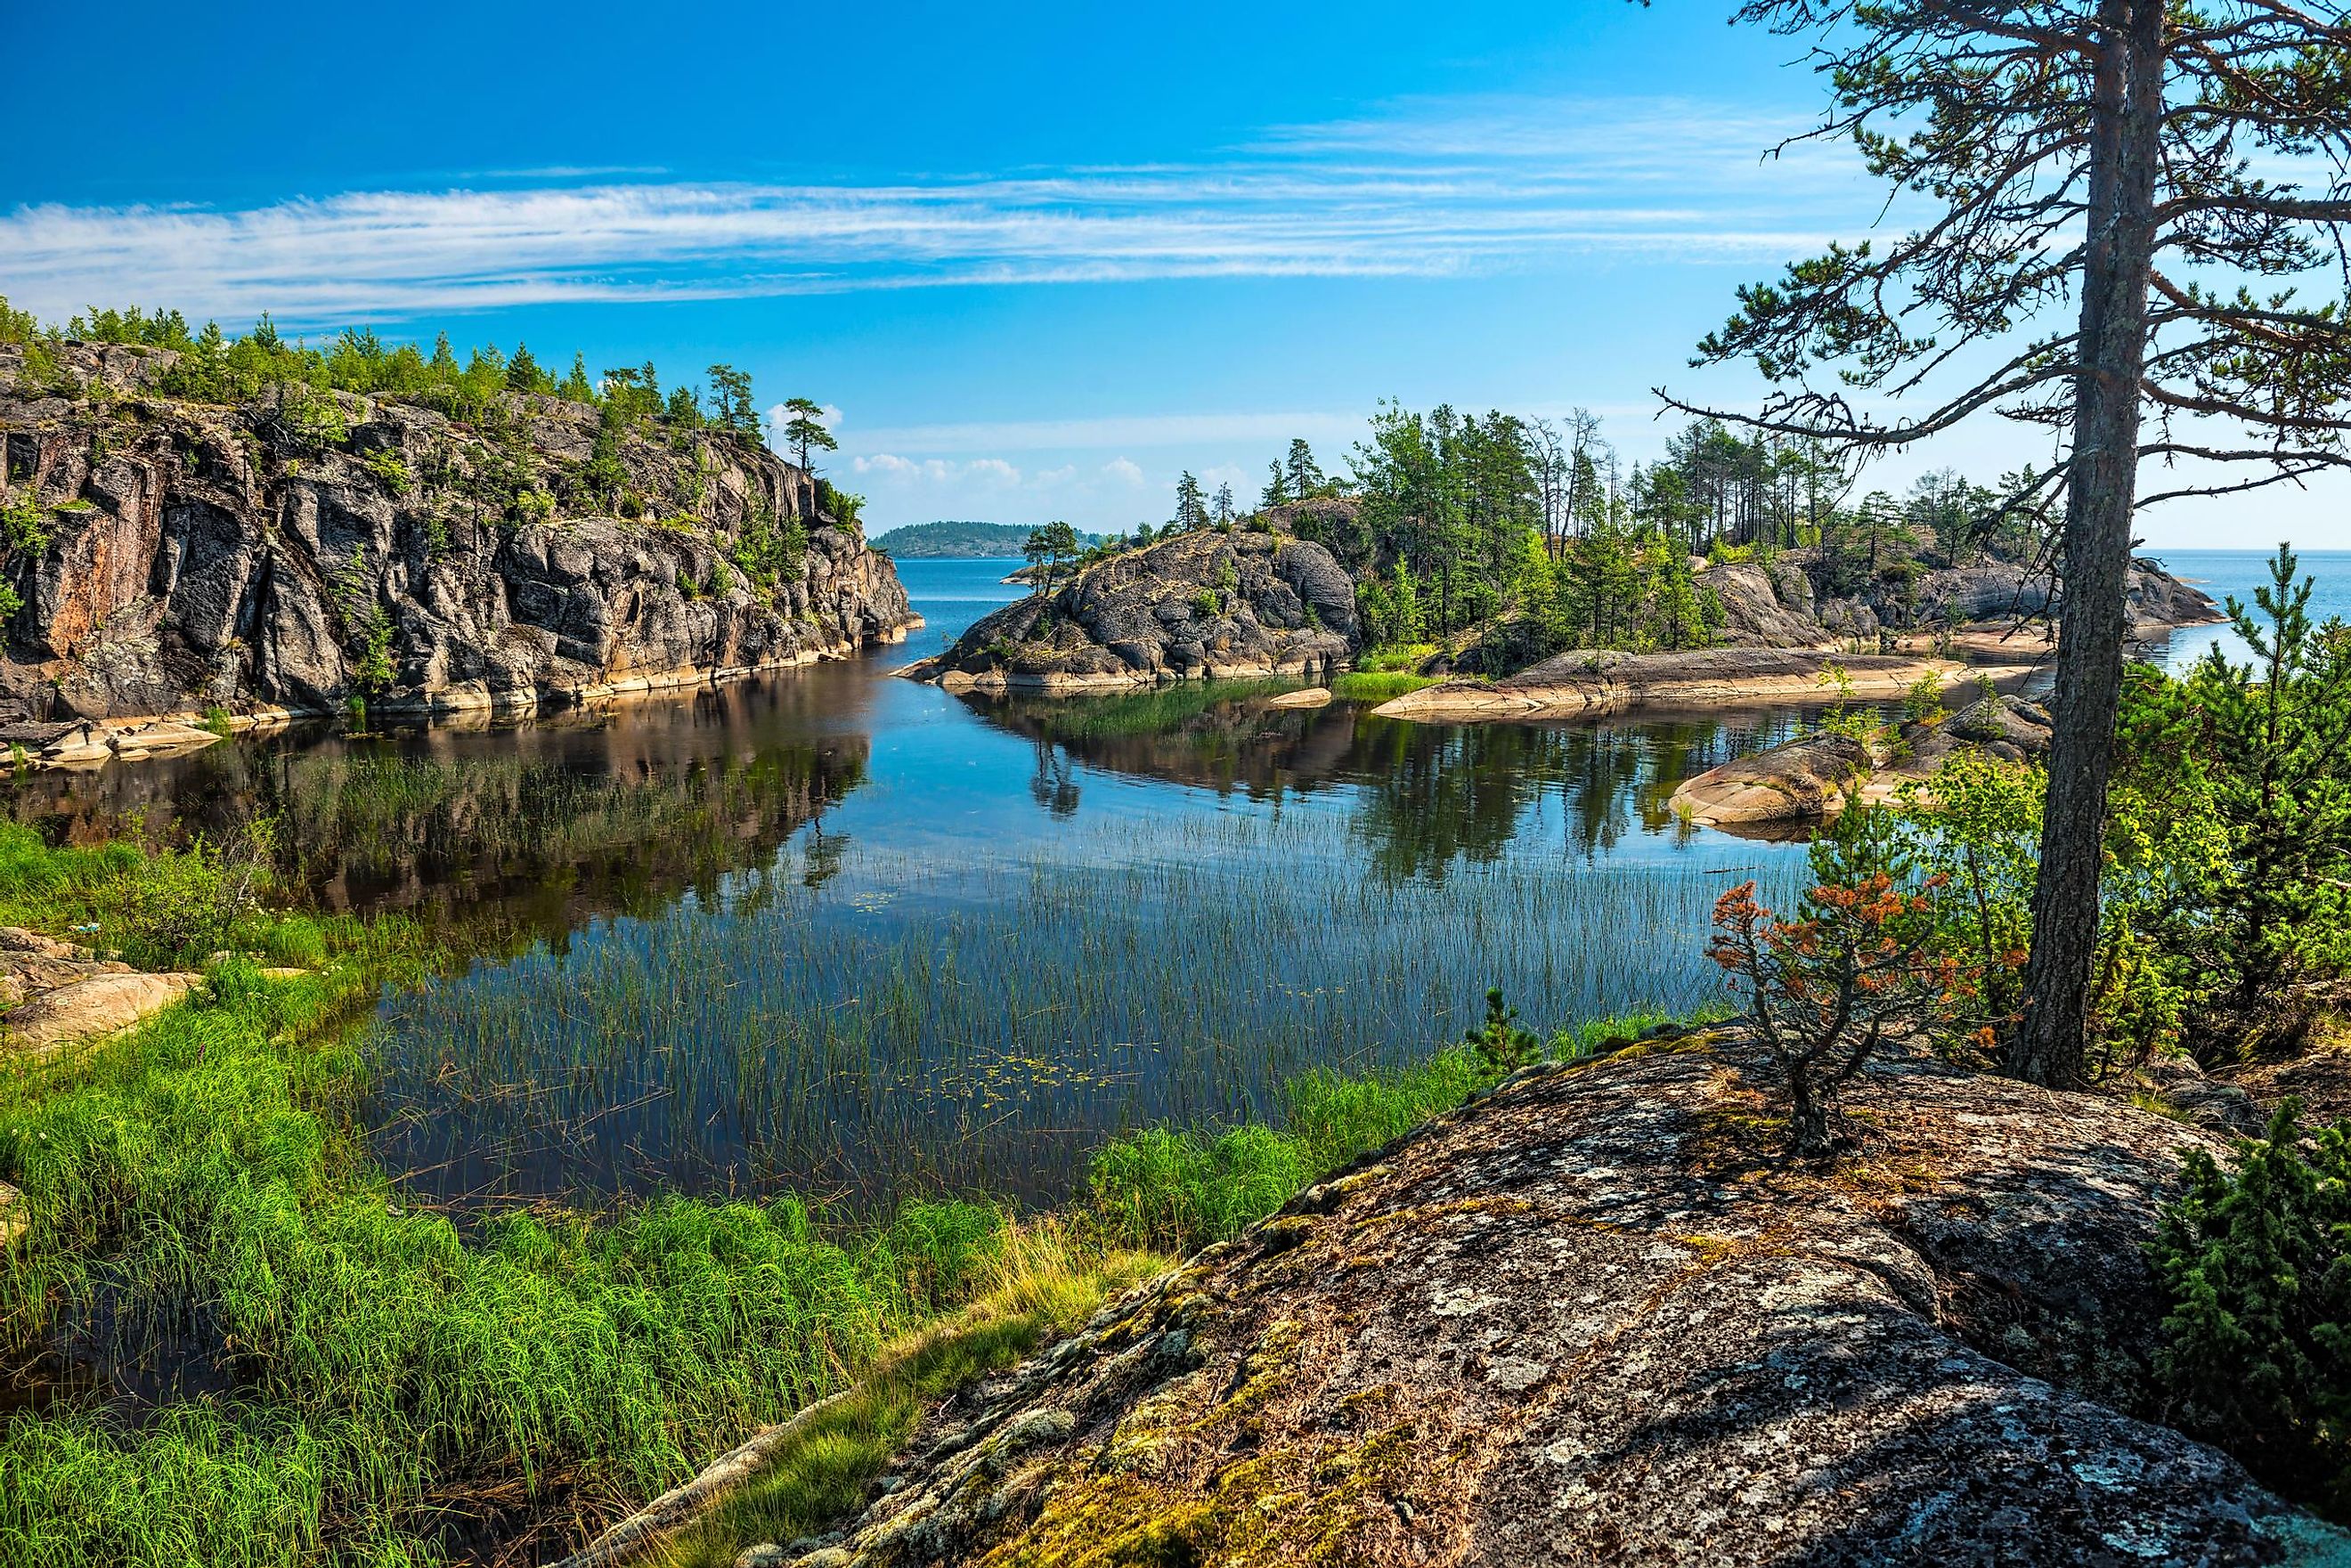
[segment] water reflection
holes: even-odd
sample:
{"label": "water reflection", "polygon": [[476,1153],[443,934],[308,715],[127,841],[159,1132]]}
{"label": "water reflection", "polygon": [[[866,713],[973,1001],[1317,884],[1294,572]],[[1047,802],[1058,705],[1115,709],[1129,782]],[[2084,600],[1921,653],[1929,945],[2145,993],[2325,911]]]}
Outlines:
{"label": "water reflection", "polygon": [[333,908],[409,910],[480,956],[466,970],[385,1000],[374,1028],[366,1121],[378,1156],[422,1198],[460,1204],[686,1189],[830,1191],[880,1204],[910,1188],[977,1186],[1047,1197],[1066,1189],[1103,1134],[1146,1121],[1275,1113],[1275,1086],[1306,1070],[1412,1060],[1470,1023],[1489,984],[1541,1023],[1644,1006],[1688,1007],[1719,987],[1701,954],[1709,904],[1733,877],[1796,877],[1801,853],[1687,829],[1666,805],[1681,777],[1782,737],[1802,721],[1788,712],[1608,724],[1443,727],[1380,721],[1358,706],[1269,710],[1263,687],[1196,687],[1083,701],[967,701],[887,677],[872,664],[799,672],[695,697],[502,730],[229,743],[174,762],[26,781],[16,810],[67,836],[97,837],[144,814],[148,832],[225,834],[254,817],[275,818],[286,868]]}
{"label": "water reflection", "polygon": [[1278,810],[1284,798],[1339,789],[1359,802],[1356,828],[1370,852],[1369,868],[1385,878],[1440,878],[1455,862],[1493,862],[1554,802],[1559,808],[1559,843],[1568,853],[1587,858],[1614,852],[1630,832],[1689,837],[1668,806],[1677,785],[1699,771],[1792,738],[1813,720],[1809,711],[1789,708],[1644,717],[1637,721],[1437,727],[1375,718],[1365,705],[1339,703],[1316,710],[1267,708],[1263,685],[1211,684],[1108,698],[992,697],[967,693],[963,705],[985,724],[1026,737],[1035,748],[1034,798],[1059,817],[1075,812],[1079,780],[1071,767],[1232,795]]}

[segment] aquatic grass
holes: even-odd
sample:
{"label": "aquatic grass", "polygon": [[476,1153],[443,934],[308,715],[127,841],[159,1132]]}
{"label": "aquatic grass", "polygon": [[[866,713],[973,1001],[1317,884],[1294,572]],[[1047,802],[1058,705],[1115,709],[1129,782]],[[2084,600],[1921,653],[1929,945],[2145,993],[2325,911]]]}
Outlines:
{"label": "aquatic grass", "polygon": [[1343,700],[1374,703],[1380,703],[1440,684],[1440,678],[1422,675],[1405,671],[1381,671],[1359,670],[1340,674],[1332,680],[1330,688],[1334,697]]}
{"label": "aquatic grass", "polygon": [[[563,1209],[497,1213],[468,1229],[395,1189],[340,1118],[365,1068],[348,1021],[422,945],[416,930],[381,921],[357,930],[322,922],[310,929],[334,950],[326,972],[281,983],[242,959],[216,967],[204,993],[120,1040],[54,1061],[0,1065],[0,1176],[27,1194],[31,1231],[0,1260],[0,1348],[71,1358],[117,1395],[106,1404],[64,1396],[16,1415],[0,1434],[0,1561],[32,1563],[317,1563],[434,1559],[450,1529],[493,1530],[511,1515],[577,1531],[687,1472],[714,1436],[739,1433],[844,1385],[893,1337],[966,1300],[998,1264],[1007,1215],[992,1203],[914,1202],[862,1225],[835,1220],[801,1201],[701,1202],[671,1195],[595,1217]],[[60,865],[17,844],[16,913],[57,916],[77,895],[78,858]]]}
{"label": "aquatic grass", "polygon": [[1048,1201],[1065,1196],[1092,1145],[1130,1127],[1281,1121],[1280,1086],[1323,1066],[1350,1074],[1418,1061],[1432,1040],[1458,1037],[1490,984],[1541,1025],[1615,1013],[1637,998],[1664,1015],[1687,1012],[1719,990],[1701,952],[1718,868],[1689,855],[1652,865],[1510,861],[1454,866],[1442,879],[1364,875],[1343,816],[1299,805],[1278,821],[1232,815],[1163,826],[1152,857],[1119,859],[1117,823],[1070,839],[1062,852],[970,868],[850,847],[821,888],[807,888],[791,866],[729,881],[718,904],[690,900],[659,922],[613,921],[574,935],[567,953],[546,951],[392,998],[369,1051],[379,1065],[370,1111],[382,1157],[430,1192],[513,1198],[716,1186],[833,1191],[871,1203],[906,1188],[976,1188]]}
{"label": "aquatic grass", "polygon": [[1073,742],[1140,736],[1167,736],[1220,709],[1238,709],[1258,699],[1298,689],[1300,682],[1289,679],[1232,680],[1182,680],[1130,693],[1052,698],[1048,704],[1023,706],[1053,738]]}

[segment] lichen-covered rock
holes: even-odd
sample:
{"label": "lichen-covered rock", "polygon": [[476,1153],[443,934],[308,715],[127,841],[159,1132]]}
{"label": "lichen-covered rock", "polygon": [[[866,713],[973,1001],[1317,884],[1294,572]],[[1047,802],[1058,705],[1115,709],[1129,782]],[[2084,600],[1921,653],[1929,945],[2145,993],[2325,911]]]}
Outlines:
{"label": "lichen-covered rock", "polygon": [[1346,660],[1357,648],[1353,582],[1323,547],[1277,534],[1243,529],[1186,533],[1100,561],[1050,595],[1033,595],[979,620],[946,653],[905,672],[956,690],[1072,691],[1126,687],[1184,679],[1315,674]]}
{"label": "lichen-covered rock", "polygon": [[1741,825],[1819,818],[1838,813],[1870,777],[1875,760],[1869,747],[1858,738],[1835,732],[1807,736],[1719,766],[1682,783],[1672,797],[1675,810],[1687,820],[1716,825]]}
{"label": "lichen-covered rock", "polygon": [[955,1440],[902,1460],[886,1496],[822,1544],[826,1564],[1278,1563],[1540,1564],[2222,1564],[2338,1561],[2351,1541],[2280,1503],[2226,1457],[2149,1419],[2147,1367],[2159,1312],[2142,1249],[2178,1176],[2179,1146],[2215,1139],[2123,1103],[1899,1061],[1863,1080],[1849,1106],[1867,1120],[1866,1147],[1830,1172],[1788,1166],[1767,1155],[1776,1127],[1736,1041],[1655,1043],[1582,1069],[1531,1071],[1481,1104],[1437,1121],[1126,1300],[993,1391]]}
{"label": "lichen-covered rock", "polygon": [[[0,667],[0,719],[22,723],[257,709],[329,712],[360,695],[377,711],[533,711],[648,685],[678,685],[853,652],[917,625],[889,561],[820,511],[814,480],[755,442],[719,433],[642,425],[619,439],[617,497],[589,482],[598,412],[552,397],[511,396],[478,425],[387,400],[319,392],[343,434],[290,415],[283,391],[236,409],[172,400],[152,391],[169,354],[69,344],[60,356],[79,396],[24,384],[20,350],[0,347],[0,500],[37,505],[47,546],[6,563],[24,606],[7,623]],[[801,528],[806,547],[771,580],[757,582],[731,559],[746,529]]]}

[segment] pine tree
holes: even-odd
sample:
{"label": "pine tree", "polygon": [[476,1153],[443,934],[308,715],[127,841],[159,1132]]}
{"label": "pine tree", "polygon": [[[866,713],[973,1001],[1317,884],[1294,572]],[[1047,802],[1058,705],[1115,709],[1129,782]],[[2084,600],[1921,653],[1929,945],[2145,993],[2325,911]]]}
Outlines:
{"label": "pine tree", "polygon": [[575,354],[574,363],[568,376],[559,390],[559,395],[567,401],[593,405],[598,400],[585,368],[584,355]]}
{"label": "pine tree", "polygon": [[1175,517],[1171,520],[1171,526],[1186,532],[1207,527],[1208,516],[1200,485],[1196,477],[1188,470],[1181,474],[1176,488],[1176,505]]}
{"label": "pine tree", "polygon": [[1281,464],[1278,460],[1269,464],[1270,479],[1261,494],[1260,507],[1269,507],[1285,505],[1290,498]]}
{"label": "pine tree", "polygon": [[1290,444],[1282,476],[1290,499],[1303,500],[1312,497],[1323,490],[1326,481],[1312,455],[1308,443],[1301,438],[1294,438]]}
{"label": "pine tree", "polygon": [[813,474],[810,459],[813,451],[835,451],[839,445],[822,419],[823,411],[820,405],[804,396],[787,399],[783,408],[789,416],[779,433],[785,444],[795,455],[799,466]]}
{"label": "pine tree", "polygon": [[509,389],[519,393],[538,393],[549,390],[544,383],[548,379],[525,343],[518,342],[514,355],[506,366],[506,381]]}

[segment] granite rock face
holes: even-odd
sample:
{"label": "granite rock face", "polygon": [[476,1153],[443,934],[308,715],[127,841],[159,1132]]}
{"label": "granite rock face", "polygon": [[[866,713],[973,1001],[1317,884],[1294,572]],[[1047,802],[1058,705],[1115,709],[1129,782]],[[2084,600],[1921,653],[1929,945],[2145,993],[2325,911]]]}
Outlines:
{"label": "granite rock face", "polygon": [[1348,659],[1358,646],[1353,581],[1322,546],[1273,533],[1238,529],[1183,534],[1096,563],[1050,594],[1034,594],[977,622],[946,653],[907,672],[953,689],[1069,691],[1128,687],[1179,679],[1315,674]]}
{"label": "granite rock face", "polygon": [[934,1417],[861,1518],[748,1560],[839,1568],[924,1563],[1306,1562],[1562,1565],[2227,1564],[2338,1562],[2347,1538],[2281,1503],[2227,1457],[2147,1417],[2159,1307],[2142,1250],[2177,1180],[2181,1145],[2220,1147],[2214,1136],[2105,1098],[2051,1092],[1918,1060],[1891,1061],[1862,1080],[1848,1106],[1870,1116],[1868,1147],[1830,1172],[1785,1165],[1769,1154],[1771,1108],[1736,1036],[1655,1043],[1583,1068],[1529,1070],[1486,1102],[1437,1120],[1103,1312],[1083,1332]]}
{"label": "granite rock face", "polygon": [[[170,353],[72,344],[62,354],[68,387],[28,385],[18,350],[0,349],[1,503],[36,507],[45,544],[11,551],[4,571],[25,604],[7,622],[0,672],[0,718],[26,724],[220,709],[329,711],[360,695],[374,709],[534,711],[643,684],[682,685],[747,669],[847,654],[916,624],[890,562],[819,510],[815,482],[758,444],[730,434],[641,423],[618,442],[619,482],[600,491],[584,478],[597,440],[597,411],[554,398],[507,395],[486,419],[468,425],[410,404],[323,392],[306,401],[271,390],[241,408],[177,401],[154,391]],[[799,559],[760,584],[730,560],[746,528],[796,528],[806,534]]]}
{"label": "granite rock face", "polygon": [[[1841,594],[1832,591],[1827,562],[1817,548],[1782,551],[1767,566],[1754,561],[1709,565],[1693,574],[1698,586],[1715,594],[1725,613],[1720,641],[1729,646],[1780,649],[1830,649],[1955,626],[2008,622],[2052,615],[2063,608],[2051,579],[2030,563],[1988,559],[1966,566],[1925,570],[1898,601],[1883,582]],[[2175,627],[2220,619],[2213,601],[2148,559],[2133,560],[2126,582],[2134,633],[2147,637]]]}

